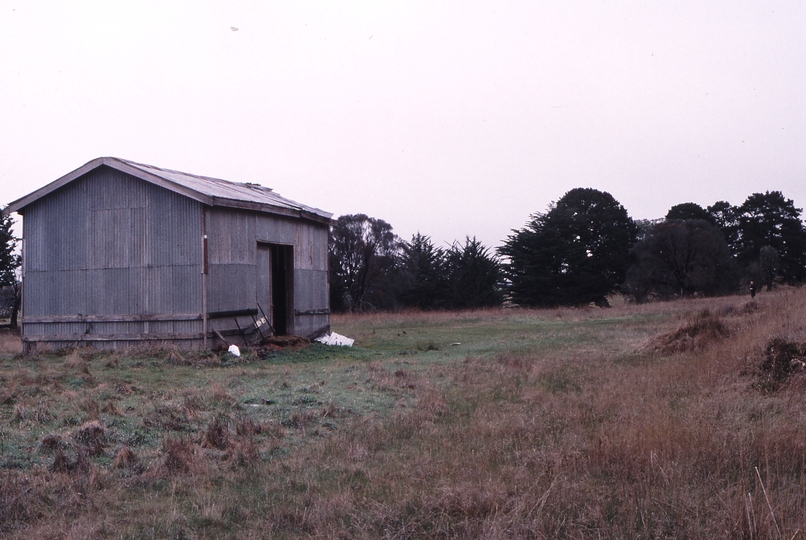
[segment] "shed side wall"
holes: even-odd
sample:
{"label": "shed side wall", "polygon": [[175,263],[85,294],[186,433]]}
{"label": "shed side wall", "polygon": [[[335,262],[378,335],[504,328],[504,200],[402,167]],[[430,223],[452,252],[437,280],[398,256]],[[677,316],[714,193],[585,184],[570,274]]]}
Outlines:
{"label": "shed side wall", "polygon": [[128,341],[113,338],[126,335],[139,340],[170,336],[192,339],[201,338],[201,207],[200,203],[108,167],[100,167],[26,207],[23,224],[26,245],[23,317],[23,338],[31,341],[51,340],[67,336],[61,343],[91,340],[96,344],[112,347]]}

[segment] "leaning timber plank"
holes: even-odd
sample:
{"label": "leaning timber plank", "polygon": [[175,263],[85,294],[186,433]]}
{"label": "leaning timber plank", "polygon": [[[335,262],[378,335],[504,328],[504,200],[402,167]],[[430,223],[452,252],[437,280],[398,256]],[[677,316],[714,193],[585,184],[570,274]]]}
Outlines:
{"label": "leaning timber plank", "polygon": [[213,330],[213,332],[225,345],[229,345],[229,344],[225,338],[223,336],[218,330]]}

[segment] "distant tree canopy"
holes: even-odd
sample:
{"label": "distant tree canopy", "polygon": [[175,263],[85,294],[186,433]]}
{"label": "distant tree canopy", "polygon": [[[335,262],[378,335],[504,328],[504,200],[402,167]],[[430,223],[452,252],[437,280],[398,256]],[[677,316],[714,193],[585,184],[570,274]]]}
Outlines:
{"label": "distant tree canopy", "polygon": [[770,290],[776,278],[789,283],[802,282],[806,275],[806,231],[800,219],[801,210],[777,191],[751,194],[741,206],[733,206],[725,201],[719,201],[704,209],[694,203],[684,203],[671,207],[665,221],[656,225],[635,248],[636,263],[629,271],[624,290],[637,300],[654,297],[667,298],[673,296],[699,294],[723,294],[737,289],[742,274],[745,284],[751,280],[764,284]]}
{"label": "distant tree canopy", "polygon": [[712,216],[712,221],[722,232],[726,241],[734,256],[736,254],[734,250],[738,234],[738,209],[725,201],[719,201],[707,207],[707,212]]}
{"label": "distant tree canopy", "polygon": [[[622,205],[608,193],[589,188],[575,188],[566,193],[544,213],[535,213],[521,230],[515,230],[493,254],[474,237],[440,248],[418,231],[409,242],[399,240],[388,222],[361,214],[340,216],[332,227],[330,250],[331,282],[331,306],[334,311],[412,308],[419,309],[468,309],[501,305],[506,297],[517,305],[538,307],[608,305],[607,296],[619,290],[637,301],[695,295],[727,294],[752,280],[771,289],[776,282],[801,283],[806,277],[806,230],[800,218],[802,210],[778,191],[751,194],[739,207],[721,200],[706,208],[690,201],[670,207],[664,219],[632,221]],[[15,240],[10,234],[10,218],[0,223],[0,246],[9,246],[0,253],[0,283],[12,283],[19,260],[13,254]]]}
{"label": "distant tree canopy", "polygon": [[14,285],[17,280],[16,270],[20,267],[21,261],[20,255],[15,253],[18,239],[14,237],[12,229],[13,223],[11,216],[0,217],[0,286]]}
{"label": "distant tree canopy", "polygon": [[330,260],[331,276],[331,308],[335,311],[362,311],[405,307],[423,309],[468,309],[500,305],[503,301],[500,262],[476,238],[467,238],[464,244],[455,243],[447,250],[435,247],[430,238],[417,232],[410,242],[401,241],[392,232],[392,227],[384,221],[361,214],[341,216],[331,230]]}
{"label": "distant tree canopy", "polygon": [[630,263],[630,253],[636,239],[637,227],[622,205],[608,193],[588,188],[578,188],[570,191],[549,208],[549,212],[535,214],[523,229],[514,231],[499,250],[500,254],[508,259],[503,268],[510,283],[510,297],[515,303],[525,306],[548,307],[564,305],[584,305],[592,303],[602,306],[608,305],[606,297],[621,286]]}
{"label": "distant tree canopy", "polygon": [[445,253],[442,249],[435,247],[430,238],[417,232],[412,238],[411,242],[403,242],[402,247],[401,266],[403,289],[399,296],[400,303],[404,306],[417,308],[425,310],[446,307],[445,293],[447,286],[445,267]]}
{"label": "distant tree canopy", "polygon": [[499,260],[475,238],[466,238],[464,244],[454,243],[446,250],[435,247],[428,236],[418,233],[412,237],[411,242],[404,242],[400,267],[402,275],[399,301],[402,306],[423,309],[471,309],[497,306],[503,303],[502,271]]}
{"label": "distant tree canopy", "polygon": [[666,220],[703,220],[713,224],[715,223],[714,218],[708,211],[697,204],[692,202],[688,202],[673,206],[667,213],[665,217]]}
{"label": "distant tree canopy", "polygon": [[736,267],[721,231],[707,221],[699,219],[674,219],[656,224],[650,232],[636,244],[634,251],[636,261],[627,274],[623,290],[639,302],[652,298],[664,299],[679,296],[723,294],[735,290],[738,279]]}
{"label": "distant tree canopy", "polygon": [[369,217],[365,214],[341,215],[331,229],[330,255],[331,289],[331,307],[338,311],[360,311],[373,308],[386,307],[393,302],[388,280],[396,265],[400,241],[392,230],[392,226],[383,220]]}
{"label": "distant tree canopy", "polygon": [[447,282],[446,295],[446,304],[453,309],[469,309],[499,306],[503,303],[502,272],[498,258],[494,255],[475,238],[467,237],[464,244],[454,243],[446,253],[445,266]]}
{"label": "distant tree canopy", "polygon": [[792,199],[787,199],[778,191],[755,193],[748,197],[746,201],[736,209],[737,223],[737,235],[734,246],[734,252],[740,265],[746,266],[753,262],[758,262],[763,246],[770,246],[779,252],[779,260],[777,273],[783,281],[790,283],[801,282],[806,276],[806,232],[800,219],[801,209],[795,207]]}

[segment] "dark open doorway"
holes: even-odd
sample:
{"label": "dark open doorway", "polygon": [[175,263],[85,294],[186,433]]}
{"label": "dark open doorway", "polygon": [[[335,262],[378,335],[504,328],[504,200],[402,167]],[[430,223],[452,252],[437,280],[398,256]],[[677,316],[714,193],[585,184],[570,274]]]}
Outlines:
{"label": "dark open doorway", "polygon": [[285,335],[293,333],[293,246],[263,243],[259,243],[257,257],[257,301],[259,306],[268,317],[276,335]]}

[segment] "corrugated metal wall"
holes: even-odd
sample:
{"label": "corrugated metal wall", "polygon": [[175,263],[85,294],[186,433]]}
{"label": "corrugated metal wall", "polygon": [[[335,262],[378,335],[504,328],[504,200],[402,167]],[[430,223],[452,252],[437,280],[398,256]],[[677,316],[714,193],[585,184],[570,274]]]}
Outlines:
{"label": "corrugated metal wall", "polygon": [[[298,335],[312,337],[320,334],[329,328],[328,249],[328,226],[307,221],[256,213],[217,208],[208,210],[207,227],[209,257],[208,312],[256,309],[258,293],[256,255],[258,242],[265,244],[292,245],[294,254],[293,293],[295,313],[290,331]],[[211,328],[222,330],[232,329],[235,325],[232,319],[211,321]],[[248,317],[238,318],[238,324],[244,327],[253,321]],[[268,306],[261,307],[268,312]]]}
{"label": "corrugated metal wall", "polygon": [[200,336],[202,303],[201,294],[201,205],[197,202],[108,167],[100,167],[28,206],[24,214],[25,267],[23,336],[29,340],[57,340],[61,337],[101,340],[98,344],[115,347],[118,341],[113,336],[129,335],[139,339],[168,334],[181,337]]}

